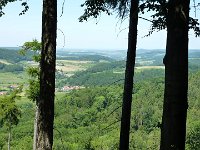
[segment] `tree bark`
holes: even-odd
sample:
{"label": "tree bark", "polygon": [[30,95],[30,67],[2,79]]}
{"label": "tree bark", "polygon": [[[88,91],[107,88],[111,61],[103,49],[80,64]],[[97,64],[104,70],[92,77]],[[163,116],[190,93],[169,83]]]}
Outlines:
{"label": "tree bark", "polygon": [[38,127],[37,129],[38,115],[38,107],[36,102],[35,118],[34,123],[34,131],[33,144],[33,150],[36,150],[36,144],[37,138],[37,134],[38,130],[37,132]]}
{"label": "tree bark", "polygon": [[161,132],[161,143],[160,150],[185,150],[186,123],[188,103],[187,97],[188,87],[188,37],[189,9],[189,5],[190,1],[188,0],[180,1],[182,0],[169,0],[168,5],[167,28],[167,38],[166,55],[164,60],[165,68],[165,84],[164,99],[163,112]]}
{"label": "tree bark", "polygon": [[129,26],[128,45],[127,58],[126,62],[125,79],[124,88],[123,99],[122,112],[121,123],[120,138],[120,142],[119,149],[122,150],[128,150],[129,148],[129,134],[130,128],[131,108],[132,98],[133,84],[134,70],[135,64],[136,50],[137,38],[137,34],[138,14],[138,10],[139,0],[131,0],[130,17]]}
{"label": "tree bark", "polygon": [[42,46],[40,68],[41,66],[40,79],[40,98],[38,102],[38,119],[37,126],[38,128],[36,149],[41,150],[52,150],[53,142],[53,132],[54,112],[54,108],[55,86],[55,72],[56,50],[56,43],[57,21],[57,0],[43,0],[42,24]]}

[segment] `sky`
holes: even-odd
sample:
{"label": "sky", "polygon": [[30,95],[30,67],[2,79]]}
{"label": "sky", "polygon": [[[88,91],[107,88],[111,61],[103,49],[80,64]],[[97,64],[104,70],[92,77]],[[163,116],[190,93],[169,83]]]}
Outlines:
{"label": "sky", "polygon": [[[109,16],[103,14],[97,19],[91,19],[87,22],[79,23],[78,18],[84,13],[84,8],[80,7],[84,0],[65,0],[64,12],[61,18],[62,6],[63,0],[58,0],[58,20],[57,43],[57,48],[78,49],[84,49],[123,50],[127,50],[128,36],[128,19],[122,22],[116,17],[116,14]],[[5,15],[0,18],[0,47],[15,47],[22,46],[24,42],[29,41],[36,39],[40,41],[41,37],[42,7],[42,0],[28,0],[29,7],[30,7],[28,11],[25,15],[19,16],[19,14],[23,9],[20,1],[8,4],[4,9]],[[146,20],[139,19],[138,30],[137,49],[165,49],[166,41],[166,31],[157,32],[153,33],[150,37],[144,37],[148,32],[150,25]],[[199,42],[200,42],[200,38],[195,38],[194,34],[191,31],[189,34],[189,49],[200,49]],[[200,19],[200,15],[196,17]]]}

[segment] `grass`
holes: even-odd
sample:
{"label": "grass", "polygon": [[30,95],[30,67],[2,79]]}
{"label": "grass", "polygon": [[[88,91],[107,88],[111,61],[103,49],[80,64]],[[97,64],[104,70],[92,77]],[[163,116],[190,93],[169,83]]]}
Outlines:
{"label": "grass", "polygon": [[75,73],[73,72],[84,70],[93,65],[94,65],[94,62],[92,61],[85,61],[69,60],[57,60],[57,64],[56,69],[61,70],[66,73]]}
{"label": "grass", "polygon": [[27,81],[27,77],[26,73],[23,72],[19,73],[6,72],[4,73],[0,73],[0,84],[21,84],[26,82]]}
{"label": "grass", "polygon": [[143,69],[141,70],[148,69],[164,69],[166,67],[162,66],[141,66],[139,67],[134,67],[137,69]]}

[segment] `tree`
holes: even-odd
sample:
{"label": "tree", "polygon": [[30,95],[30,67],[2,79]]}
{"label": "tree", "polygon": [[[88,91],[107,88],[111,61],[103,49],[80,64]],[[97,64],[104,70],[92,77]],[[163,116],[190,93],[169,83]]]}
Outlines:
{"label": "tree", "polygon": [[[88,6],[84,14],[81,18],[81,22],[83,20],[87,20],[88,17],[92,16],[96,18],[100,13],[101,11],[106,12],[109,16],[109,8],[115,9],[117,8],[119,12],[120,17],[124,18],[124,15],[128,12],[127,8],[131,7],[130,8],[130,12],[129,19],[130,19],[129,26],[128,47],[126,65],[125,77],[124,88],[123,100],[122,111],[121,123],[120,138],[120,142],[119,149],[122,150],[128,150],[129,148],[129,135],[130,127],[131,107],[132,100],[133,82],[134,72],[135,62],[136,52],[137,34],[138,14],[138,10],[139,0],[130,0],[132,1],[126,0],[121,0],[117,1],[104,1],[106,2],[98,1],[100,2],[94,1],[86,1],[84,4]],[[95,6],[97,7],[92,7]]]}
{"label": "tree", "polygon": [[129,27],[128,46],[127,56],[126,65],[125,75],[124,90],[123,97],[122,114],[121,121],[120,140],[120,145],[119,149],[122,150],[128,150],[129,148],[129,137],[130,127],[131,109],[132,97],[133,87],[133,83],[134,71],[136,54],[137,34],[138,14],[138,10],[139,0],[131,0],[129,23]]}
{"label": "tree", "polygon": [[165,57],[163,61],[165,65],[165,87],[164,98],[163,113],[161,129],[161,143],[160,148],[161,150],[176,149],[185,149],[185,144],[186,122],[188,102],[187,101],[188,79],[188,30],[193,29],[196,36],[200,36],[200,30],[198,20],[191,17],[189,17],[189,6],[190,2],[189,0],[185,1],[161,0],[156,1],[148,0],[140,6],[142,13],[144,9],[147,8],[147,11],[154,10],[156,13],[152,15],[152,25],[150,31],[148,35],[152,34],[156,30],[160,31],[167,28],[167,40],[166,53]]}
{"label": "tree", "polygon": [[[38,112],[38,106],[40,90],[40,72],[39,63],[38,65],[38,67],[28,67],[27,72],[30,77],[29,82],[29,88],[26,92],[28,98],[32,101],[36,103],[35,116],[34,125],[34,129],[33,146],[33,150],[36,150],[37,132],[38,132],[37,130]],[[25,55],[29,51],[33,51],[34,53],[32,57],[32,58],[34,62],[38,63],[40,62],[41,58],[41,43],[36,40],[31,41],[33,42],[25,42],[23,45],[21,51],[20,49],[20,54]]]}
{"label": "tree", "polygon": [[[17,0],[1,0],[0,3],[0,17],[2,17],[2,15],[6,14],[3,12],[3,8],[9,3],[19,1]],[[22,11],[19,15],[25,14],[26,11],[28,11],[29,7],[26,1],[25,1],[20,4],[24,7],[24,11],[23,9]]]}
{"label": "tree", "polygon": [[18,94],[21,92],[22,88],[22,86],[21,86],[17,89],[16,89],[10,93],[10,94],[3,97],[0,97],[0,120],[3,125],[6,125],[8,132],[8,139],[7,143],[8,147],[8,150],[10,150],[11,134],[11,132],[13,125],[17,125],[19,121],[19,117],[21,116],[21,113],[19,109],[15,103],[16,99],[18,99],[21,97]]}
{"label": "tree", "polygon": [[37,136],[36,149],[51,150],[53,145],[53,132],[54,112],[54,108],[55,86],[55,68],[56,62],[55,64],[56,58],[56,44],[57,22],[57,0],[43,0],[42,24],[42,46],[41,53],[40,70],[41,68],[40,75],[40,96],[38,104],[38,120],[37,125],[38,129]]}
{"label": "tree", "polygon": [[188,41],[189,19],[189,7],[190,1],[188,0],[182,1],[168,0],[168,12],[166,17],[167,29],[167,39],[166,54],[164,59],[165,69],[165,84],[164,99],[163,112],[161,132],[161,142],[160,149],[162,150],[177,149],[175,150],[181,149],[181,150],[185,149],[186,122],[188,103],[187,99],[188,85]]}

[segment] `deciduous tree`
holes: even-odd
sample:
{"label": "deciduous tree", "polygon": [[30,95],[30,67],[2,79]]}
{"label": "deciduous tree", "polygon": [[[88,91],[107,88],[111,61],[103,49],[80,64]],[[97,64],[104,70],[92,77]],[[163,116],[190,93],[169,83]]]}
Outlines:
{"label": "deciduous tree", "polygon": [[187,92],[188,94],[188,41],[189,19],[189,7],[190,1],[188,0],[182,1],[172,0],[168,0],[168,12],[166,17],[167,25],[167,37],[166,54],[164,59],[165,69],[165,84],[164,101],[162,122],[161,133],[161,144],[160,149],[163,150],[175,149],[176,150],[181,149],[181,150],[185,149],[186,127],[186,123],[188,103]]}
{"label": "deciduous tree", "polygon": [[54,112],[54,108],[55,86],[55,78],[56,56],[56,47],[57,25],[57,0],[43,0],[42,24],[42,46],[41,53],[40,70],[41,68],[40,75],[40,96],[38,104],[38,120],[37,125],[38,129],[37,136],[36,149],[51,150],[53,145],[53,134]]}
{"label": "deciduous tree", "polygon": [[1,97],[0,98],[0,120],[3,125],[6,125],[8,132],[8,139],[7,143],[8,147],[8,150],[10,150],[11,135],[11,131],[13,126],[18,124],[19,120],[19,118],[21,115],[20,109],[18,108],[16,104],[16,100],[20,98],[19,93],[21,92],[22,88],[22,86],[19,87],[13,91],[8,95]]}

